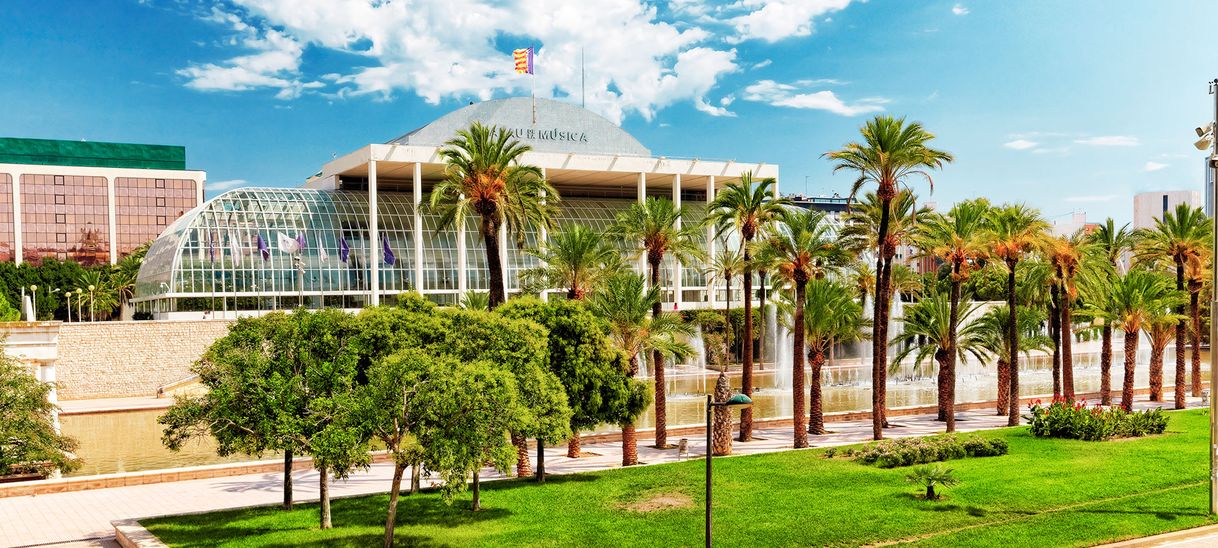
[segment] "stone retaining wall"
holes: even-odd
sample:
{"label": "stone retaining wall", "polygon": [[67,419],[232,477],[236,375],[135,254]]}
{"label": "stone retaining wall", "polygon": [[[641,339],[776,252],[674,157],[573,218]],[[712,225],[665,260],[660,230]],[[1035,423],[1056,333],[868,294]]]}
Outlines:
{"label": "stone retaining wall", "polygon": [[158,388],[189,376],[191,366],[211,343],[227,333],[230,320],[194,320],[190,321],[154,321],[65,323],[60,326],[58,342],[58,359],[56,363],[59,396],[62,400],[155,395]]}

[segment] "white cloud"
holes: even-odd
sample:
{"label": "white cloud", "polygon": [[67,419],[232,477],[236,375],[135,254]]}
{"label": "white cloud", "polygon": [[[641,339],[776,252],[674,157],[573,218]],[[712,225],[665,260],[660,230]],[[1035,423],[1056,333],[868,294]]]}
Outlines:
{"label": "white cloud", "polygon": [[206,191],[225,191],[240,187],[246,186],[250,183],[243,179],[234,179],[230,180],[213,182],[206,182],[205,187]]}
{"label": "white cloud", "polygon": [[771,43],[791,37],[807,36],[813,33],[813,21],[815,17],[843,9],[849,5],[851,0],[738,0],[728,8],[743,9],[748,12],[733,16],[726,21],[734,27],[737,34],[726,39],[730,43],[737,43],[752,39],[762,40]]}
{"label": "white cloud", "polygon": [[708,103],[702,98],[696,98],[694,103],[696,110],[718,117],[736,117],[735,113],[722,106],[715,106]]}
{"label": "white cloud", "polygon": [[1031,149],[1039,145],[1039,143],[1025,139],[1020,138],[1007,142],[1003,144],[1004,147],[1016,150],[1024,150]]}
{"label": "white cloud", "polygon": [[889,101],[882,98],[869,98],[861,99],[851,104],[844,102],[831,91],[826,90],[811,92],[802,91],[795,85],[778,83],[772,80],[762,80],[744,88],[742,98],[746,100],[765,103],[775,106],[803,109],[813,109],[824,110],[845,116],[854,116],[860,114],[885,110],[882,105]]}
{"label": "white cloud", "polygon": [[961,16],[969,14],[970,10],[962,4],[957,3],[953,6],[951,10],[954,15]]}
{"label": "white cloud", "polygon": [[1100,136],[1077,139],[1073,142],[1080,144],[1094,146],[1120,146],[1124,147],[1137,146],[1140,144],[1138,137],[1118,135]]}
{"label": "white cloud", "polygon": [[1147,161],[1143,167],[1143,171],[1148,172],[1152,172],[1156,171],[1161,170],[1169,166],[1169,164],[1152,161]]}
{"label": "white cloud", "polygon": [[767,58],[759,62],[754,64],[751,68],[755,70],[767,67],[772,64],[772,60]]}
{"label": "white cloud", "polygon": [[1064,202],[1079,203],[1088,203],[1109,202],[1121,196],[1118,194],[1105,194],[1101,195],[1087,195],[1071,196],[1064,198]]}

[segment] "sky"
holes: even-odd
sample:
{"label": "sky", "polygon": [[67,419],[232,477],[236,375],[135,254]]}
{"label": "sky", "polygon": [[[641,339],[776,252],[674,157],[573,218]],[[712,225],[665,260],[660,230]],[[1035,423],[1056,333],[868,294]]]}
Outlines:
{"label": "sky", "polygon": [[1135,192],[1202,188],[1204,154],[1193,149],[1194,128],[1214,118],[1214,97],[1207,94],[1207,82],[1218,76],[1218,47],[1211,46],[1218,1],[1069,1],[737,0],[731,3],[553,0],[233,0],[218,2],[183,0],[11,0],[0,5],[0,136],[185,145],[189,168],[208,171],[208,197],[238,186],[298,186],[332,157],[399,136],[471,101],[529,94],[533,81],[512,71],[511,50],[537,46],[537,95],[580,102],[580,60],[583,53],[586,105],[634,135],[657,155],[779,164],[782,191],[845,195],[853,179],[820,156],[858,138],[858,126],[878,113],[921,121],[956,160],[934,175],[934,190],[917,181],[918,193],[941,207],[976,196],[1036,206],[1053,222],[1083,210],[1090,220],[1130,221]]}

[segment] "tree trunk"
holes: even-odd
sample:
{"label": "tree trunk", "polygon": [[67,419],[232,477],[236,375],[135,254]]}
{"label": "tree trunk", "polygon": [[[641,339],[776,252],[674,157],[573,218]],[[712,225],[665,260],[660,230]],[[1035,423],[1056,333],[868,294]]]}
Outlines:
{"label": "tree trunk", "polygon": [[480,483],[479,470],[475,469],[473,473],[472,492],[472,498],[471,511],[476,512],[481,511],[480,498]]}
{"label": "tree trunk", "polygon": [[[1186,363],[1187,335],[1188,318],[1183,318],[1177,322],[1175,332],[1175,356],[1177,369],[1184,367]],[[1182,292],[1186,291],[1184,276],[1184,265],[1178,258],[1176,261],[1176,289]],[[1193,395],[1199,397],[1200,395],[1201,387],[1199,369],[1195,371],[1193,381]],[[1186,313],[1184,304],[1176,308],[1175,312],[1183,317]]]}
{"label": "tree trunk", "polygon": [[[655,447],[663,449],[667,447],[666,416],[666,389],[664,355],[657,350],[652,352],[653,373],[654,387],[655,433],[654,439]],[[658,254],[654,256],[649,253],[648,260],[650,271],[650,282],[652,287],[660,287],[660,268],[663,256]],[[658,300],[652,307],[652,318],[658,317],[662,313],[661,304]]]}
{"label": "tree trunk", "polygon": [[622,435],[623,455],[622,466],[629,466],[636,465],[638,461],[637,454],[637,441],[635,427],[633,422],[622,424]]}
{"label": "tree trunk", "polygon": [[1061,342],[1062,376],[1064,396],[1069,400],[1073,401],[1075,397],[1073,370],[1073,356],[1072,352],[1073,334],[1071,329],[1072,321],[1072,303],[1068,292],[1063,290],[1061,306],[1060,306],[1062,314],[1059,329]]}
{"label": "tree trunk", "polygon": [[[768,314],[766,308],[767,280],[767,273],[764,269],[758,272],[759,290],[759,308],[761,316],[761,326],[759,340],[761,345],[757,350],[757,359],[758,367],[763,370],[765,369],[765,356],[764,352],[766,344],[767,330],[766,332]],[[779,364],[775,363],[773,367],[777,368]]]}
{"label": "tree trunk", "polygon": [[319,469],[320,529],[328,529],[332,528],[329,488],[328,468],[323,464]]}
{"label": "tree trunk", "polygon": [[813,352],[811,356],[811,366],[809,421],[809,434],[822,435],[826,433],[823,415],[823,403],[821,379],[821,373],[826,360],[825,352]]}
{"label": "tree trunk", "polygon": [[400,495],[401,482],[405,469],[405,465],[395,465],[391,488],[389,495],[389,502],[384,534],[384,548],[392,548],[393,544],[394,533],[398,500]]}
{"label": "tree trunk", "polygon": [[[752,310],[753,286],[752,273],[750,265],[751,255],[747,247],[750,242],[746,239],[743,257],[745,264],[745,269],[743,282],[744,294],[744,329],[743,338],[742,393],[751,398],[753,394],[753,380],[752,376],[754,363],[753,350],[753,323]],[[741,410],[740,421],[739,441],[746,442],[752,439],[752,426],[753,408],[749,406]]]}
{"label": "tree trunk", "polygon": [[[879,275],[877,283],[881,286],[880,294],[875,298],[880,314],[875,321],[880,339],[872,342],[876,347],[873,376],[873,414],[878,406],[879,423],[882,428],[890,427],[886,415],[886,384],[888,360],[888,335],[890,315],[893,295],[891,286],[892,262],[896,247],[886,242],[883,260],[883,265]],[[885,212],[891,209],[891,200],[890,200]],[[874,417],[873,419],[873,435],[874,433]]]}
{"label": "tree trunk", "polygon": [[933,483],[926,486],[926,493],[925,495],[927,500],[937,500],[937,495],[934,489]]}
{"label": "tree trunk", "polygon": [[573,431],[573,435],[568,441],[568,445],[567,458],[580,458],[581,454],[580,439],[580,433],[577,431]]}
{"label": "tree trunk", "polygon": [[[1199,397],[1202,389],[1201,374],[1201,323],[1199,303],[1199,295],[1202,283],[1190,284],[1190,297],[1189,312],[1191,319],[1191,344],[1192,348],[1191,357],[1191,366],[1192,374],[1191,378],[1193,395]],[[1183,374],[1177,377],[1177,385],[1183,384]],[[1183,397],[1178,397],[1180,402],[1177,408],[1183,408]],[[1177,338],[1177,346],[1184,344],[1182,340]],[[1176,369],[1182,373],[1182,368],[1178,362]],[[1182,389],[1177,388],[1178,392],[1182,393]],[[1179,330],[1176,335],[1179,336]]]}
{"label": "tree trunk", "polygon": [[[713,410],[712,443],[713,455],[717,456],[730,455],[732,451],[732,438],[731,434],[732,418],[730,410],[725,407],[718,407]],[[717,379],[714,391],[714,401],[726,401],[731,395],[730,383],[722,371]]]}
{"label": "tree trunk", "polygon": [[290,448],[284,451],[284,467],[283,490],[283,501],[282,505],[284,510],[292,510],[293,506],[293,480],[292,476],[293,468],[293,452]]}
{"label": "tree trunk", "polygon": [[808,446],[808,426],[805,413],[804,387],[805,383],[805,308],[806,280],[795,279],[795,308],[793,316],[793,352],[792,379],[794,448],[804,448]]}
{"label": "tree trunk", "polygon": [[515,432],[511,432],[511,440],[517,451],[518,459],[516,468],[517,478],[523,478],[528,477],[533,475],[533,471],[530,463],[528,451],[527,440],[524,436]]}
{"label": "tree trunk", "polygon": [[500,258],[501,253],[498,235],[500,227],[493,222],[490,217],[484,216],[482,220],[482,230],[486,252],[487,266],[489,274],[489,308],[493,310],[505,301],[502,265]]}
{"label": "tree trunk", "polygon": [[545,464],[544,443],[542,439],[539,438],[536,440],[537,448],[536,480],[540,483],[545,483]]}
{"label": "tree trunk", "polygon": [[1000,357],[997,364],[998,376],[996,415],[1000,416],[1007,415],[1009,411],[1010,391],[1010,368],[1006,357]]}
{"label": "tree trunk", "polygon": [[[734,346],[731,337],[732,332],[730,319],[731,299],[731,283],[732,277],[728,276],[725,281],[726,299],[726,306],[724,312],[724,321],[725,319],[724,331],[725,345],[728,352],[731,352]],[[727,366],[725,362],[724,366],[725,370]]]}
{"label": "tree trunk", "polygon": [[955,396],[956,374],[959,315],[959,303],[961,296],[961,282],[959,275],[960,266],[956,266],[957,276],[953,276],[950,292],[949,327],[949,341],[952,347],[948,349],[947,363],[941,373],[940,398],[941,406],[944,410],[946,423],[946,432],[955,432]]}
{"label": "tree trunk", "polygon": [[1102,329],[1102,343],[1100,368],[1101,370],[1100,386],[1101,398],[1101,405],[1111,406],[1111,376],[1112,354],[1112,337],[1113,333],[1111,325],[1106,322]]}
{"label": "tree trunk", "polygon": [[1121,407],[1127,411],[1132,411],[1134,392],[1134,371],[1136,363],[1136,356],[1138,341],[1138,331],[1125,331],[1124,338],[1124,370],[1121,403]]}
{"label": "tree trunk", "polygon": [[873,348],[872,375],[872,428],[874,441],[883,439],[886,374],[886,344],[887,310],[885,306],[884,277],[886,246],[892,195],[895,189],[885,189],[882,182],[877,193],[881,203],[881,216],[877,234],[876,281],[873,303],[873,334],[871,343]]}
{"label": "tree trunk", "polygon": [[1062,387],[1061,332],[1060,299],[1061,299],[1059,285],[1055,282],[1050,286],[1050,301],[1048,308],[1049,331],[1053,347],[1052,362],[1053,394],[1054,400],[1061,399],[1063,391]]}
{"label": "tree trunk", "polygon": [[1018,357],[1019,353],[1019,336],[1017,324],[1016,281],[1015,275],[1016,261],[1008,261],[1008,278],[1007,297],[1009,312],[1008,341],[1010,345],[1009,350],[1009,390],[1010,396],[1008,412],[1008,426],[1016,426],[1020,424],[1019,373]]}
{"label": "tree trunk", "polygon": [[[1149,365],[1149,400],[1156,402],[1162,401],[1163,375],[1163,356],[1165,349],[1165,344],[1160,345],[1151,340],[1151,353]],[[1177,370],[1179,367],[1179,363],[1177,363]]]}
{"label": "tree trunk", "polygon": [[412,495],[421,492],[421,462],[415,462],[411,464],[411,479],[410,494]]}

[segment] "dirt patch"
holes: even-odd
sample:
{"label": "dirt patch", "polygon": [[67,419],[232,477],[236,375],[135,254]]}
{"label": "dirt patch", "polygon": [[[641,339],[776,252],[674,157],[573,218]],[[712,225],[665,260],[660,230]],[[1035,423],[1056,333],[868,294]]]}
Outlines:
{"label": "dirt patch", "polygon": [[693,501],[689,496],[683,493],[675,492],[673,493],[657,493],[643,499],[634,502],[621,504],[621,507],[626,510],[636,512],[652,512],[679,509],[689,508],[693,507]]}

